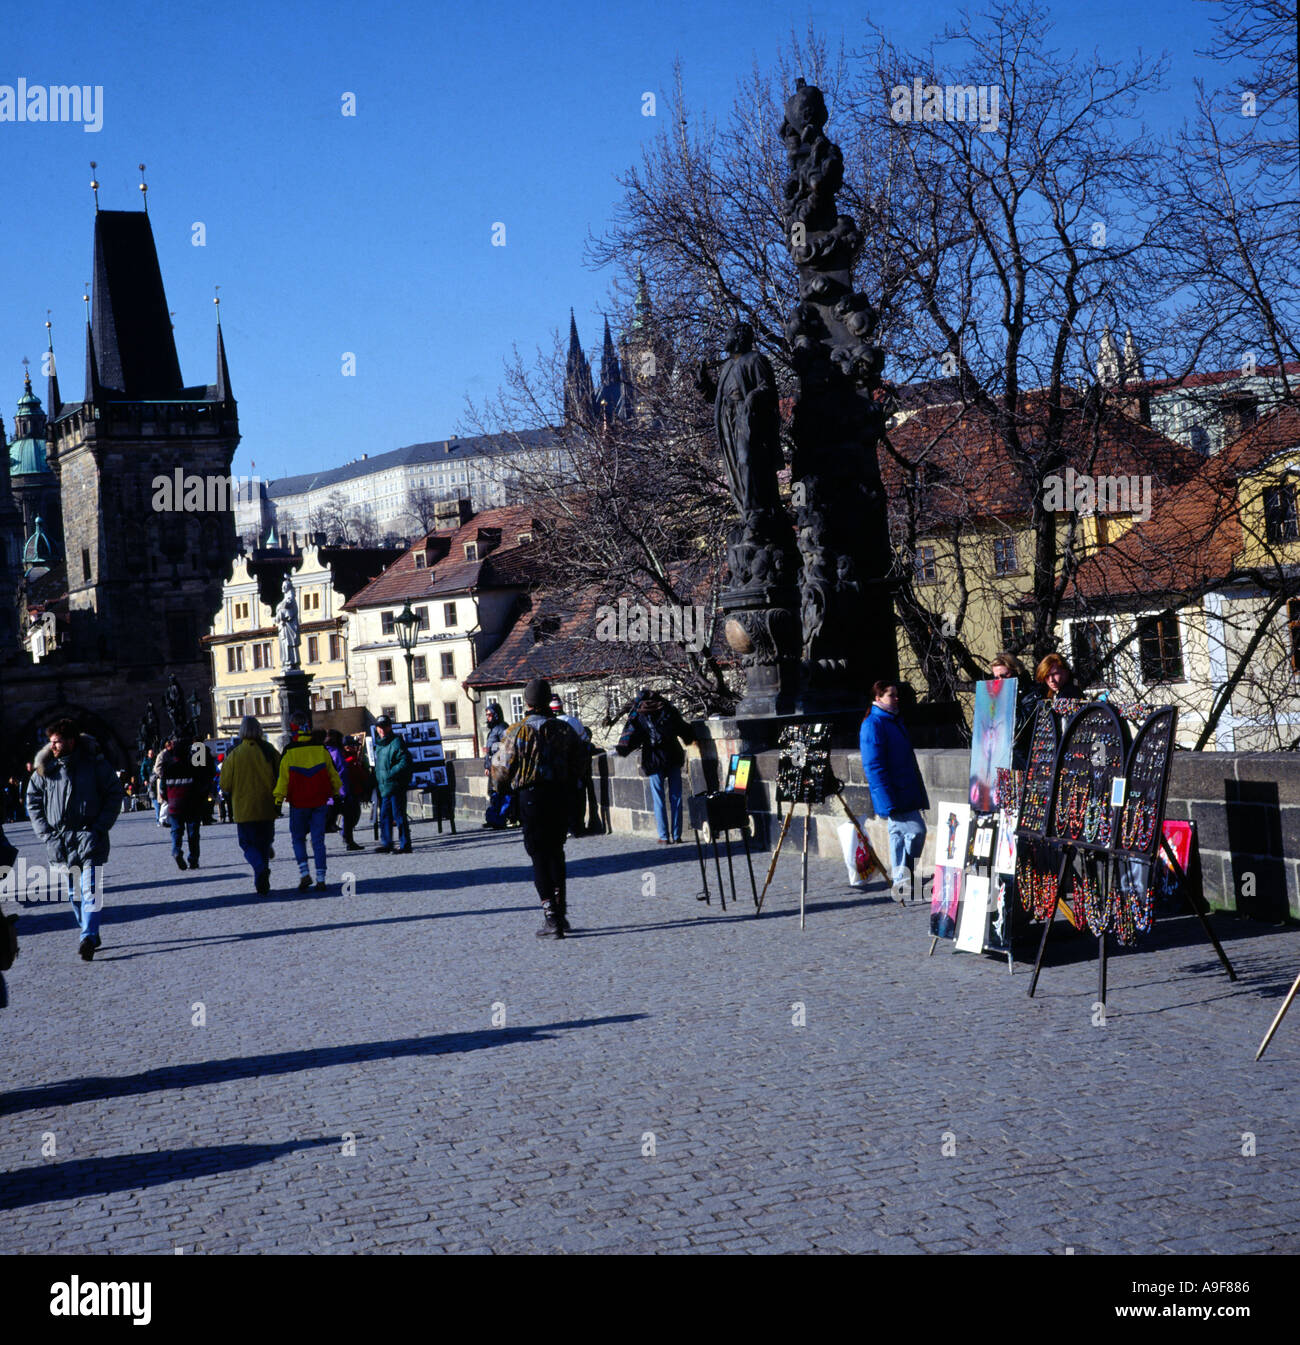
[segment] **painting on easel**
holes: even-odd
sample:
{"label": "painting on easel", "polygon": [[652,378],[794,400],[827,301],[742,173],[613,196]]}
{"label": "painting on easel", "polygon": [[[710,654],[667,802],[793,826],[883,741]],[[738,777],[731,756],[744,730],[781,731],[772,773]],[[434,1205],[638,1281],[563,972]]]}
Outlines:
{"label": "painting on easel", "polygon": [[1000,771],[1008,771],[1012,765],[1017,685],[1014,677],[977,682],[971,743],[969,804],[977,814],[991,813],[1001,804],[1009,804],[1012,800],[999,798],[998,781]]}
{"label": "painting on easel", "polygon": [[935,869],[932,889],[933,893],[930,920],[930,934],[935,938],[954,938],[956,933],[958,909],[962,893],[963,868],[959,867],[939,866]]}

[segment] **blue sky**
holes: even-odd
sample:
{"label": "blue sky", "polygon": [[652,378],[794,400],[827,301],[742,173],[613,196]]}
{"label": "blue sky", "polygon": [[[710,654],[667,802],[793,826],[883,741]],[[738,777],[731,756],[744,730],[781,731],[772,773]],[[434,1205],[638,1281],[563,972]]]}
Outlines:
{"label": "blue sky", "polygon": [[[667,0],[631,5],[550,3],[228,4],[213,6],[94,1],[33,8],[10,17],[0,83],[103,85],[103,130],[68,124],[0,123],[7,245],[0,254],[0,408],[9,434],[26,354],[38,369],[50,308],[65,397],[80,397],[83,380],[83,282],[89,278],[93,217],[89,161],[97,160],[103,208],[139,209],[137,163],[146,163],[150,207],[185,380],[204,383],[214,378],[213,285],[221,285],[223,325],[243,434],[235,469],[275,478],[457,432],[468,395],[478,401],[498,385],[509,349],[547,346],[574,306],[585,346],[597,346],[610,277],[583,267],[584,237],[603,226],[619,193],[614,178],[633,164],[661,121],[641,115],[644,90],[662,99],[680,56],[691,101],[721,115],[754,62],[769,67],[790,31],[861,43],[864,3]],[[1098,0],[1053,4],[1058,43],[1123,59],[1138,48],[1172,57],[1167,102],[1149,111],[1156,125],[1185,116],[1193,76],[1216,77],[1194,53],[1210,39],[1210,6],[1191,0]],[[902,45],[921,44],[958,8],[890,0],[869,6],[872,18]],[[491,246],[494,223],[506,224],[506,247]],[[356,377],[342,376],[344,351],[356,355]],[[356,117],[341,115],[344,93],[356,94]],[[206,246],[192,245],[196,221],[206,228]]]}

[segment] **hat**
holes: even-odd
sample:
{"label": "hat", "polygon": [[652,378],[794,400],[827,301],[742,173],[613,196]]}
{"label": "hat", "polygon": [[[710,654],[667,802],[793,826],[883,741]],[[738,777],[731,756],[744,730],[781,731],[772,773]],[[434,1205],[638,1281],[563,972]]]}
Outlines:
{"label": "hat", "polygon": [[559,697],[553,695],[549,702],[549,708],[558,712],[563,710],[562,702]]}
{"label": "hat", "polygon": [[527,685],[524,692],[525,704],[531,708],[539,708],[547,706],[552,694],[550,685],[548,680],[544,678],[534,678]]}
{"label": "hat", "polygon": [[382,715],[375,720],[375,725],[378,727],[391,728],[392,722],[389,716],[385,715]]}

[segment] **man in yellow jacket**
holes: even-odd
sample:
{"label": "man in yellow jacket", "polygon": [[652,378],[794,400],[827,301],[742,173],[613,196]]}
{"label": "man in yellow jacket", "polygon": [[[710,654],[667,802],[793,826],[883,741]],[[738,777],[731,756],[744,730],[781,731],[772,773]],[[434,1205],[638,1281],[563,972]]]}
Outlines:
{"label": "man in yellow jacket", "polygon": [[225,757],[220,774],[220,787],[230,801],[239,845],[254,874],[256,891],[263,895],[270,891],[269,863],[273,853],[274,823],[279,809],[274,794],[280,766],[279,754],[264,738],[260,724],[256,718],[246,716],[241,723],[239,744]]}
{"label": "man in yellow jacket", "polygon": [[341,780],[326,747],[311,732],[306,714],[295,711],[289,721],[294,740],[283,751],[274,797],[277,807],[287,799],[290,806],[290,835],[300,872],[299,891],[306,891],[312,888],[306,849],[306,837],[310,830],[316,873],[315,891],[324,891],[326,884],[325,826],[329,801],[341,791]]}

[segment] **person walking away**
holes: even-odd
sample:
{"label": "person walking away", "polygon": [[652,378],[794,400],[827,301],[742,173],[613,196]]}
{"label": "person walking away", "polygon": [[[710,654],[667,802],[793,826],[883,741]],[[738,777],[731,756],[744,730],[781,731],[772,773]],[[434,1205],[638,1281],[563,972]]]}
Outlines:
{"label": "person walking away", "polygon": [[48,745],[37,754],[27,789],[27,811],[37,838],[44,844],[51,865],[67,872],[67,894],[77,917],[80,934],[79,955],[88,963],[101,945],[100,929],[102,884],[101,871],[111,853],[109,833],[118,818],[123,800],[119,780],[93,738],[68,719],[59,719],[47,728]]}
{"label": "person walking away", "polygon": [[372,784],[369,770],[360,754],[356,743],[339,735],[342,746],[343,769],[340,773],[345,785],[342,809],[340,816],[343,839],[347,850],[359,851],[365,848],[355,840],[354,829],[360,818],[362,802],[370,797]]}
{"label": "person walking away", "polygon": [[306,841],[309,832],[316,872],[315,891],[325,891],[326,884],[325,826],[328,800],[339,793],[341,782],[326,747],[315,740],[306,713],[296,710],[288,720],[293,737],[282,753],[274,798],[277,808],[287,800],[290,808],[289,825],[294,854],[299,866],[299,892],[311,889]]}
{"label": "person walking away", "polygon": [[506,829],[512,796],[492,787],[492,765],[495,752],[507,730],[504,715],[499,704],[493,701],[487,708],[485,718],[487,733],[484,761],[484,768],[488,781],[488,798],[482,827],[486,829]]}
{"label": "person walking away", "polygon": [[160,775],[161,785],[167,804],[167,817],[172,839],[172,855],[179,869],[186,870],[187,864],[182,854],[182,840],[188,843],[188,868],[197,870],[200,865],[200,826],[209,813],[209,796],[212,774],[206,746],[180,738],[163,754]]}
{"label": "person walking away", "polygon": [[680,842],[682,825],[682,791],[681,768],[685,761],[685,754],[681,743],[689,744],[694,740],[691,731],[678,711],[662,696],[648,688],[642,688],[616,747],[619,756],[625,757],[639,748],[641,752],[641,769],[649,782],[660,845]]}
{"label": "person walking away", "polygon": [[873,702],[860,728],[860,755],[876,815],[887,820],[894,894],[900,901],[911,886],[915,867],[923,848],[927,830],[923,814],[930,805],[916,757],[900,714],[899,689],[896,683],[879,680],[873,684]]}
{"label": "person walking away", "polygon": [[221,789],[229,801],[231,813],[236,826],[237,842],[254,875],[254,890],[262,896],[270,892],[270,864],[273,852],[275,819],[278,811],[275,794],[280,765],[280,756],[264,737],[261,725],[255,717],[247,716],[241,722],[238,745],[224,756],[220,773]]}
{"label": "person walking away", "polygon": [[[376,786],[379,797],[379,816],[380,844],[375,848],[378,853],[412,853],[407,815],[406,793],[413,771],[413,762],[405,743],[392,729],[391,718],[382,715],[376,722],[375,769]],[[395,827],[398,843],[395,851],[392,843]]]}
{"label": "person walking away", "polygon": [[525,849],[532,862],[535,886],[542,905],[544,923],[537,931],[537,937],[560,939],[571,931],[567,916],[567,876],[564,849],[572,811],[572,792],[580,776],[585,750],[570,726],[549,713],[551,689],[545,678],[530,681],[524,691],[526,718],[510,726],[499,744],[491,771],[494,787],[517,795]]}
{"label": "person walking away", "polygon": [[217,803],[219,822],[223,824],[230,822],[230,813],[229,800],[220,783],[220,772],[223,765],[225,753],[217,754],[216,763],[216,771],[213,783],[213,787]]}

